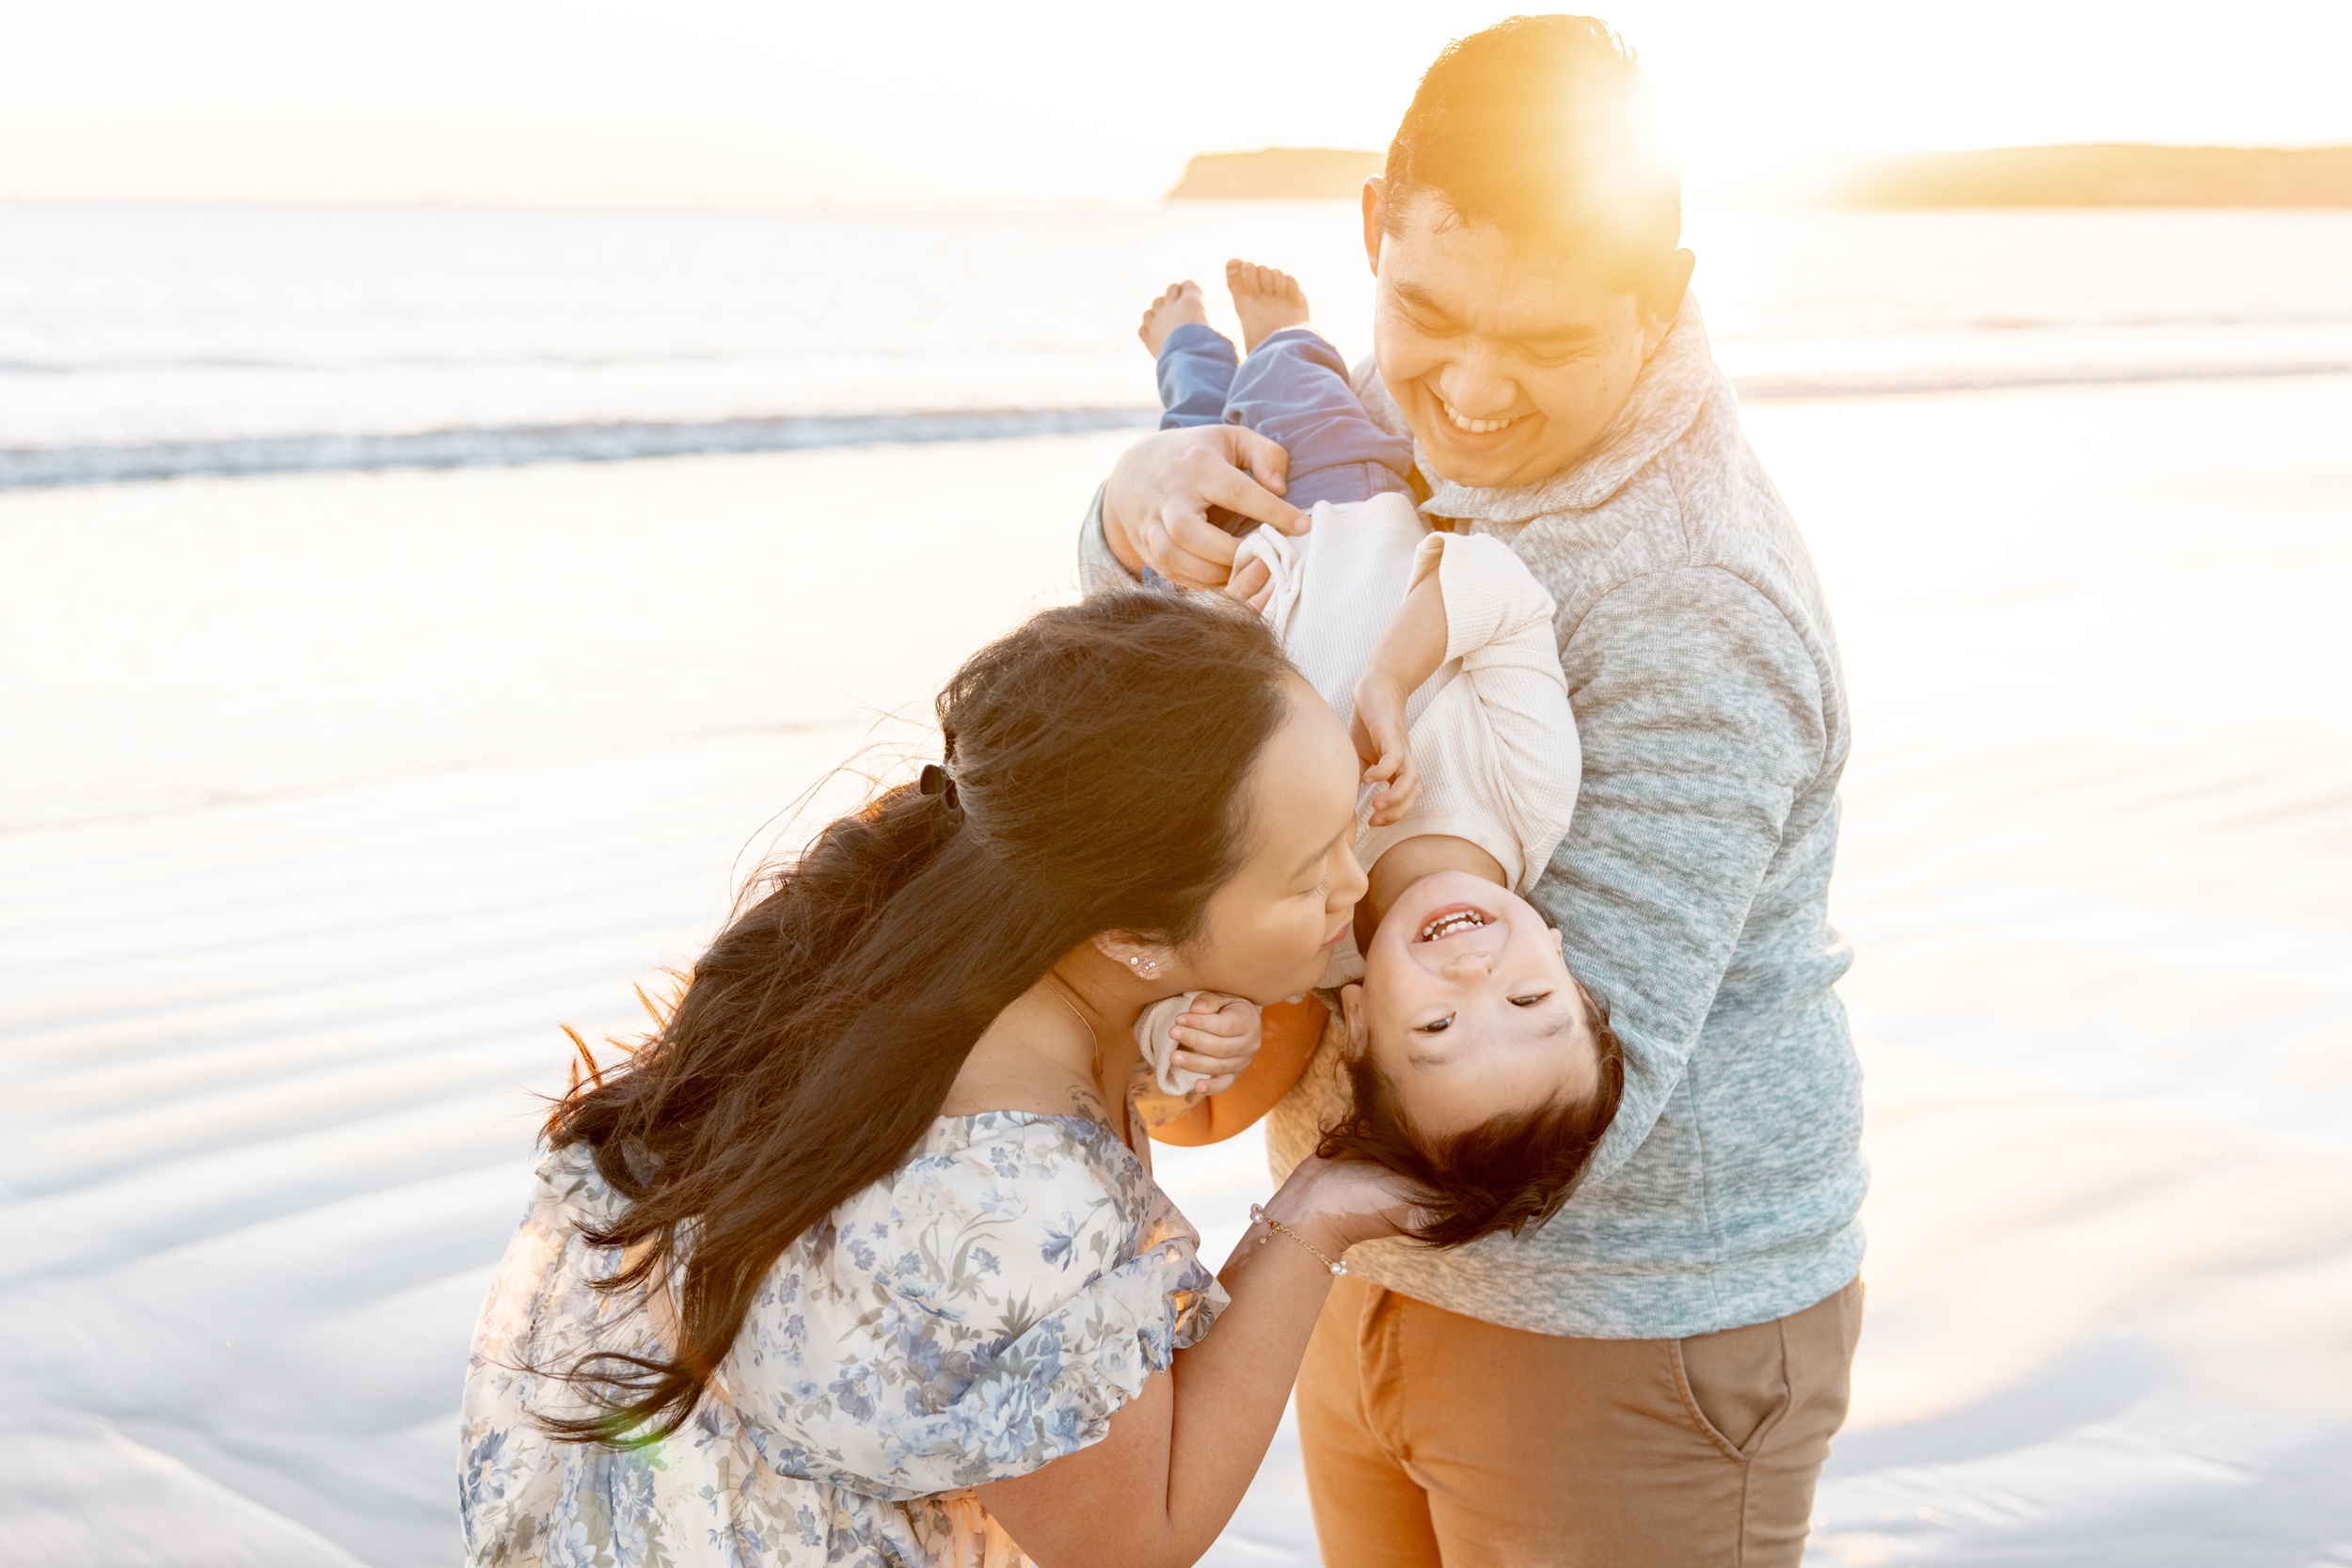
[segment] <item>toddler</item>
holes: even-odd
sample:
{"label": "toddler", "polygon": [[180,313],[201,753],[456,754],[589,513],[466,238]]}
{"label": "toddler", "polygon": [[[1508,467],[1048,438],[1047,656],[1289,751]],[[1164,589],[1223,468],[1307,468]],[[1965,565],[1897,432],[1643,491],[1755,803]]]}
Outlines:
{"label": "toddler", "polygon": [[[1489,537],[1429,531],[1411,499],[1412,443],[1379,430],[1354,395],[1339,353],[1311,328],[1304,292],[1279,270],[1232,261],[1226,277],[1245,334],[1246,357],[1208,325],[1198,284],[1174,285],[1147,309],[1139,335],[1156,356],[1166,427],[1221,420],[1248,425],[1288,450],[1288,500],[1313,512],[1311,531],[1296,539],[1262,527],[1244,537],[1233,568],[1263,560],[1272,576],[1263,610],[1299,670],[1347,723],[1367,767],[1358,853],[1371,879],[1353,933],[1325,976],[1352,1105],[1322,1141],[1325,1158],[1369,1158],[1412,1178],[1422,1189],[1420,1239],[1444,1246],[1547,1219],[1564,1201],[1614,1113],[1622,1084],[1622,1057],[1602,1011],[1567,970],[1558,934],[1526,898],[1567,828],[1581,776],[1581,753],[1552,628],[1553,602],[1507,546]],[[1147,1013],[1137,1031],[1165,1092],[1200,1087],[1184,1064],[1232,1072],[1218,1053],[1256,1048],[1231,998],[1174,997]]]}

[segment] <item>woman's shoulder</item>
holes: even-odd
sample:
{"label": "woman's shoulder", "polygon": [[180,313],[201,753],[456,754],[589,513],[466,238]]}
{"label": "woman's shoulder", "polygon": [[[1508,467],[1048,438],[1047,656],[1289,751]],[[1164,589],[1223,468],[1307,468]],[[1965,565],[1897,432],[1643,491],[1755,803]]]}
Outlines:
{"label": "woman's shoulder", "polygon": [[1139,1162],[1110,1128],[1086,1116],[1023,1111],[992,1111],[940,1118],[891,1177],[848,1200],[833,1218],[854,1266],[867,1250],[890,1246],[898,1254],[888,1272],[899,1292],[930,1296],[961,1275],[951,1264],[961,1251],[985,1251],[999,1271],[1059,1273],[1081,1261],[1099,1271],[1133,1254],[1174,1212]]}
{"label": "woman's shoulder", "polygon": [[892,1175],[852,1196],[781,1258],[760,1291],[723,1376],[737,1408],[776,1469],[890,1497],[949,1490],[1025,1472],[1102,1436],[1109,1416],[1208,1327],[1225,1297],[1197,1257],[1198,1237],[1110,1129],[1085,1117],[1015,1110],[941,1118]]}
{"label": "woman's shoulder", "polygon": [[956,1325],[955,1334],[991,1341],[1022,1333],[1041,1317],[1144,1259],[1179,1263],[1193,1258],[1199,1236],[1109,1128],[1080,1117],[1002,1110],[940,1119],[891,1176],[851,1196],[781,1258],[760,1304],[801,1319],[814,1340],[827,1332],[857,1337],[863,1324],[920,1319]]}

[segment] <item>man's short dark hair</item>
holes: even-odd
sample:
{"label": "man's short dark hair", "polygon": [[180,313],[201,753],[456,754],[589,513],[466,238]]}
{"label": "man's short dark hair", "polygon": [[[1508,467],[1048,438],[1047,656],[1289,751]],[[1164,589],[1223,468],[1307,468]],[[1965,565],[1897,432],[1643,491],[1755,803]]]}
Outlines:
{"label": "man's short dark hair", "polygon": [[1387,155],[1385,223],[1394,233],[1414,203],[1435,199],[1460,224],[1495,226],[1517,239],[1570,253],[1595,254],[1632,282],[1666,259],[1679,245],[1681,210],[1678,174],[1645,134],[1640,69],[1634,54],[1604,22],[1587,16],[1519,16],[1449,44],[1424,74]]}
{"label": "man's short dark hair", "polygon": [[1408,1180],[1421,1218],[1408,1230],[1412,1239],[1437,1248],[1456,1246],[1504,1229],[1513,1234],[1550,1219],[1568,1199],[1620,1106],[1624,1084],[1623,1050],[1605,1008],[1578,982],[1596,1049],[1598,1082],[1585,1098],[1508,1113],[1454,1134],[1431,1138],[1413,1129],[1391,1086],[1364,1053],[1348,1067],[1354,1101],[1347,1118],[1325,1132],[1316,1153],[1326,1160],[1365,1160],[1383,1166]]}

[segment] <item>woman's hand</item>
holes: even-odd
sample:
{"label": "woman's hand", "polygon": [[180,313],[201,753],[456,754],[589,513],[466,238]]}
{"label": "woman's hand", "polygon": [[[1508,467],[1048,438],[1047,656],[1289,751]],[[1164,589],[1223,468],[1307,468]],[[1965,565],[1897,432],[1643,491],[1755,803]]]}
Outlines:
{"label": "woman's hand", "polygon": [[[1306,531],[1310,516],[1279,499],[1286,486],[1287,452],[1272,440],[1240,426],[1218,424],[1161,431],[1137,441],[1120,456],[1104,487],[1101,511],[1106,545],[1132,573],[1148,565],[1179,585],[1200,588],[1227,586],[1237,540],[1209,520],[1210,508],[1219,507],[1294,535]],[[1263,587],[1263,582],[1238,581],[1231,586],[1246,599]],[[1249,577],[1264,571],[1253,563]]]}
{"label": "woman's hand", "polygon": [[1266,1214],[1307,1235],[1335,1258],[1359,1243],[1406,1235],[1419,1218],[1410,1180],[1384,1167],[1365,1161],[1327,1161],[1312,1155],[1296,1166],[1265,1208]]}
{"label": "woman's hand", "polygon": [[1196,1093],[1208,1097],[1225,1092],[1256,1055],[1263,1038],[1260,1007],[1248,1000],[1203,990],[1173,1022],[1168,1033],[1179,1048],[1169,1054],[1173,1067],[1202,1074],[1205,1081],[1196,1086]]}

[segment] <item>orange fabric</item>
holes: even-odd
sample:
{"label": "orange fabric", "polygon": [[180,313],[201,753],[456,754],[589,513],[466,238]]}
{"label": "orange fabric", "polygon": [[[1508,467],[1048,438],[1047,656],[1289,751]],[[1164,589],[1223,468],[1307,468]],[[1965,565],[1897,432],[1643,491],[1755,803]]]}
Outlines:
{"label": "orange fabric", "polygon": [[1349,1276],[1330,1295],[1298,1379],[1297,1412],[1323,1561],[1335,1568],[1797,1568],[1803,1554],[1816,1481],[1846,1408],[1849,1370],[1861,1322],[1859,1282],[1788,1319],[1681,1340],[1598,1340],[1538,1335],[1480,1323]]}
{"label": "orange fabric", "polygon": [[1329,1012],[1311,995],[1294,1003],[1278,1004],[1263,1009],[1261,1050],[1226,1092],[1201,1101],[1182,1116],[1150,1129],[1152,1140],[1176,1146],[1192,1147],[1225,1141],[1252,1126],[1292,1089],[1319,1044]]}

